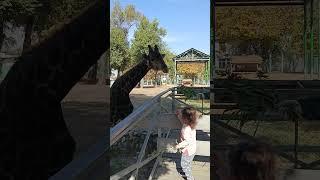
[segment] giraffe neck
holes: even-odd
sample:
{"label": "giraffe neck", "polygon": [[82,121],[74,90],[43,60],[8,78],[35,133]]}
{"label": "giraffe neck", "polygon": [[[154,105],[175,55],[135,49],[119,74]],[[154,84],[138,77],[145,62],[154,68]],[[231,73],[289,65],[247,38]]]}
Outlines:
{"label": "giraffe neck", "polygon": [[121,77],[123,81],[122,80],[123,84],[122,89],[129,94],[132,90],[141,80],[147,73],[151,68],[148,64],[146,59],[143,59],[142,62],[141,62],[128,71]]}

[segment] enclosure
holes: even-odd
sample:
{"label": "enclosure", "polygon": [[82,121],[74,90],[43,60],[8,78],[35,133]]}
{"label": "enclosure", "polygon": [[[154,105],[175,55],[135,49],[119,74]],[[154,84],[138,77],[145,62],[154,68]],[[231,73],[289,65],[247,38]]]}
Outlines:
{"label": "enclosure", "polygon": [[[210,105],[211,117],[215,134],[213,141],[217,143],[212,148],[217,152],[223,152],[242,140],[248,140],[255,141],[261,138],[271,143],[276,150],[280,161],[280,168],[287,169],[293,168],[308,169],[320,169],[320,146],[318,136],[320,129],[319,117],[310,111],[311,107],[307,108],[303,107],[303,100],[317,98],[320,92],[319,81],[314,79],[319,79],[319,57],[320,1],[312,0],[303,1],[299,0],[284,1],[270,0],[263,1],[245,0],[219,0],[212,2],[211,23],[211,60],[211,101]],[[225,79],[219,79],[219,66],[230,62],[227,57],[234,55],[240,55],[244,52],[251,54],[262,54],[263,62],[262,71],[252,75],[240,77],[231,73],[224,73]],[[281,16],[296,14],[297,26],[291,29],[280,22]],[[245,29],[251,25],[243,26],[237,26],[243,17],[247,17],[250,22],[263,29]],[[235,10],[233,14],[240,13],[235,17],[239,22],[230,20],[220,10],[228,11],[228,8]],[[221,21],[225,24],[232,23],[236,29],[222,29]],[[291,32],[296,32],[296,39],[292,40],[291,37],[282,40],[276,37],[286,37]],[[296,59],[299,68],[293,68],[292,59]],[[258,38],[253,42],[245,41],[251,37]],[[278,7],[282,13],[287,10],[287,14],[275,13]],[[220,43],[231,39],[237,42]],[[272,9],[274,13],[268,13],[264,9]],[[277,44],[272,42],[284,42],[293,42],[289,44],[281,43]],[[230,48],[232,43],[236,44],[237,48]],[[238,36],[230,35],[230,33],[237,34]],[[254,10],[256,14],[250,14]],[[264,28],[268,29],[265,34]],[[282,30],[277,33],[277,29]],[[224,53],[220,53],[221,48]]]}

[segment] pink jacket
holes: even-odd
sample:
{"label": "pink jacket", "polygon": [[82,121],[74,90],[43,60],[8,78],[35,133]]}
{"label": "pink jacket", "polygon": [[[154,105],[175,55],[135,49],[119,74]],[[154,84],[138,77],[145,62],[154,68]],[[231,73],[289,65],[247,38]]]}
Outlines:
{"label": "pink jacket", "polygon": [[196,153],[196,129],[192,129],[189,125],[184,124],[181,130],[180,139],[181,142],[179,144],[185,148],[182,149],[182,153],[187,155],[190,156]]}

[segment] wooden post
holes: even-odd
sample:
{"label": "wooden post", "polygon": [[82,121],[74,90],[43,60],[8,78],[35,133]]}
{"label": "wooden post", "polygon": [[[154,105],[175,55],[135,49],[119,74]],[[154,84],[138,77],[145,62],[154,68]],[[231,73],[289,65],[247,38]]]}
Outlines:
{"label": "wooden post", "polygon": [[174,60],[175,62],[175,75],[174,79],[175,77],[174,81],[174,85],[177,86],[177,64],[176,60]]}
{"label": "wooden post", "polygon": [[298,144],[298,118],[296,118],[295,121],[295,141],[294,150],[294,154],[295,162],[294,167],[297,168],[298,156],[297,148]]}

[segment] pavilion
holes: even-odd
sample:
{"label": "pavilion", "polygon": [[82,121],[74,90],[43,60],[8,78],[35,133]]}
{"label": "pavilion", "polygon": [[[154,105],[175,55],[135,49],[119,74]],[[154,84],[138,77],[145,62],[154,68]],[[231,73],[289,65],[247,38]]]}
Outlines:
{"label": "pavilion", "polygon": [[[210,57],[209,55],[198,50],[193,48],[191,48],[178,55],[173,58],[173,60],[175,63],[175,84],[179,84],[177,83],[182,80],[177,77],[181,77],[182,74],[179,74],[178,70],[177,72],[178,66],[178,64],[182,64],[186,63],[191,65],[194,63],[202,63],[205,65],[205,69],[208,73],[209,71],[209,63]],[[209,84],[209,82],[205,82],[208,84]]]}

